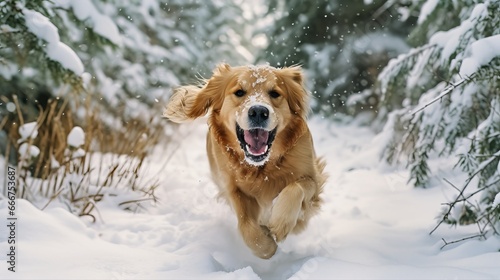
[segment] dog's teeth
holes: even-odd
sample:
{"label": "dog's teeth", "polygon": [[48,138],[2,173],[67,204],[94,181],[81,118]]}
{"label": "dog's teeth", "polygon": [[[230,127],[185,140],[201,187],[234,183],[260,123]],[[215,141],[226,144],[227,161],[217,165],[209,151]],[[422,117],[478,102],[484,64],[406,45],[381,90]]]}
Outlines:
{"label": "dog's teeth", "polygon": [[247,143],[246,148],[246,150],[251,154],[255,156],[259,156],[264,154],[268,151],[269,147],[267,144],[265,147],[264,153],[263,151],[261,154],[254,154],[250,149],[250,147]]}

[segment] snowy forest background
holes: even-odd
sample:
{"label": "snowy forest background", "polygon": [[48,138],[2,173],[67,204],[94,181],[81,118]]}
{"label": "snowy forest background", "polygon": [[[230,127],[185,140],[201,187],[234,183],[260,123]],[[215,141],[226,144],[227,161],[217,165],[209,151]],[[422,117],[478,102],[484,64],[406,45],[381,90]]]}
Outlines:
{"label": "snowy forest background", "polygon": [[25,198],[41,208],[55,200],[63,201],[75,215],[96,217],[96,206],[103,195],[111,193],[123,198],[120,205],[127,209],[137,209],[141,202],[155,200],[156,181],[140,176],[143,161],[158,143],[168,143],[177,128],[161,118],[161,111],[174,87],[197,82],[196,77],[209,77],[214,66],[222,61],[235,65],[268,63],[277,67],[301,64],[307,76],[307,86],[313,96],[312,113],[333,122],[346,122],[368,126],[384,137],[379,159],[393,165],[406,166],[411,172],[411,183],[417,188],[426,188],[435,178],[433,170],[427,163],[429,159],[442,158],[456,163],[455,168],[467,174],[469,178],[456,187],[456,197],[445,203],[438,223],[457,225],[477,224],[479,238],[500,233],[500,96],[499,92],[500,50],[500,1],[457,0],[453,1],[426,0],[332,0],[328,1],[262,0],[258,2],[238,0],[157,0],[137,1],[99,0],[5,0],[0,2],[0,148],[5,164],[17,165],[19,172],[18,197]]}

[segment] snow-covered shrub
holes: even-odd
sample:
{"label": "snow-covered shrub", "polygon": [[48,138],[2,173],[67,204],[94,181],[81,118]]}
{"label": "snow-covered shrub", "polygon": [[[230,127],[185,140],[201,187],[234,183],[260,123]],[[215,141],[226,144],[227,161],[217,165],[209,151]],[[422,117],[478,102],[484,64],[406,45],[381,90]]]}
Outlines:
{"label": "snow-covered shrub", "polygon": [[500,208],[493,204],[495,197],[500,191],[500,172],[498,168],[500,157],[500,50],[500,0],[474,1],[468,0],[446,1],[429,0],[424,2],[414,1],[414,8],[420,8],[419,24],[410,37],[419,39],[425,43],[390,61],[379,77],[381,96],[381,104],[379,118],[387,121],[384,131],[392,131],[392,138],[385,148],[385,157],[389,162],[406,161],[411,172],[411,182],[418,187],[427,187],[432,174],[427,162],[430,157],[456,157],[456,166],[468,174],[469,178],[460,186],[455,186],[459,192],[455,200],[448,204],[442,215],[442,221],[451,224],[466,224],[477,223],[483,234],[489,228],[492,232],[499,233]]}
{"label": "snow-covered shrub", "polygon": [[[54,100],[49,103],[35,122],[24,123],[21,113],[16,119],[11,114],[0,125],[0,129],[8,130],[7,146],[14,147],[17,162],[10,162],[18,169],[18,196],[29,200],[35,205],[42,207],[56,201],[77,215],[91,217],[95,220],[95,212],[97,204],[106,196],[114,196],[113,201],[119,203],[121,207],[134,210],[144,202],[157,200],[154,194],[157,183],[154,179],[140,177],[147,166],[144,159],[161,140],[166,140],[163,120],[159,114],[149,118],[147,124],[138,119],[133,120],[126,124],[118,124],[111,130],[103,121],[98,109],[89,107],[82,110],[87,113],[79,126],[74,124],[73,112],[65,101]],[[7,153],[0,155],[7,157]],[[91,106],[89,101],[86,106]],[[162,142],[168,144],[168,140]]]}

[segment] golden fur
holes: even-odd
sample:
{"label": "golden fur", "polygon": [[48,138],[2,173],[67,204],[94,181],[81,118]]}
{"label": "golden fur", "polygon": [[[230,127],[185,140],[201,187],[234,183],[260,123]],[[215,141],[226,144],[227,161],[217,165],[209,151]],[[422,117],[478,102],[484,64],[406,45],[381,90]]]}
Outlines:
{"label": "golden fur", "polygon": [[[306,123],[306,116],[308,112],[308,95],[303,86],[303,76],[300,67],[292,67],[279,69],[268,66],[252,66],[232,67],[226,64],[221,64],[214,70],[213,75],[202,87],[192,86],[181,87],[174,91],[163,115],[172,121],[180,123],[195,119],[209,113],[207,143],[207,151],[213,179],[219,188],[222,196],[226,198],[236,213],[240,232],[245,242],[255,255],[262,258],[271,258],[277,249],[277,243],[285,239],[289,233],[298,233],[305,228],[309,219],[319,210],[321,202],[320,195],[326,179],[324,172],[325,163],[316,157],[310,132]],[[255,164],[248,160],[238,138],[235,126],[241,126],[242,130],[251,129],[248,124],[249,108],[256,104],[268,108],[270,112],[266,124],[268,130],[275,129],[275,139],[269,146],[268,158]],[[243,96],[236,95],[238,91],[244,92]]]}

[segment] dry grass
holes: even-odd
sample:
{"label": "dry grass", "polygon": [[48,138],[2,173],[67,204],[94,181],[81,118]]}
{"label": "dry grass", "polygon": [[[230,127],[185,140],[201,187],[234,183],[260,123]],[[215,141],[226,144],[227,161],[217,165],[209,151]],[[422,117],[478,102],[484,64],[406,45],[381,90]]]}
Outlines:
{"label": "dry grass", "polygon": [[[18,153],[20,142],[19,127],[25,123],[21,110],[7,116],[0,123],[0,129],[7,132],[8,140],[5,158],[9,159],[9,153],[17,152],[18,188],[18,197],[27,199],[43,208],[55,201],[67,205],[69,210],[80,216],[88,216],[96,221],[97,205],[105,196],[124,198],[118,203],[122,208],[136,211],[145,202],[156,202],[155,190],[158,185],[158,181],[142,180],[146,157],[160,141],[168,141],[165,131],[165,123],[159,112],[146,119],[132,119],[116,123],[113,128],[102,119],[111,119],[100,111],[103,106],[97,106],[89,98],[79,104],[65,100],[51,100],[45,108],[40,108],[40,113],[37,119],[38,137],[28,140],[28,144],[40,148],[40,153],[36,158],[22,159]],[[81,126],[85,132],[85,142],[80,151],[68,146],[67,141],[68,134],[75,125]],[[74,112],[85,112],[83,117],[76,118]],[[20,108],[15,96],[12,101]]]}

